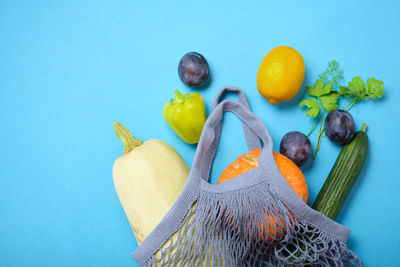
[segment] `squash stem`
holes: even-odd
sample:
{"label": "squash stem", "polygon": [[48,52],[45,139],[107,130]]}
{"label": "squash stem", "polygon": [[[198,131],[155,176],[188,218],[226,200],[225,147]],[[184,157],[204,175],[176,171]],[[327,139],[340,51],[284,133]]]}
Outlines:
{"label": "squash stem", "polygon": [[122,141],[124,145],[124,149],[122,153],[124,155],[130,152],[137,147],[143,144],[143,141],[140,140],[136,138],[130,133],[128,129],[121,124],[117,122],[113,122],[115,133],[121,140]]}
{"label": "squash stem", "polygon": [[363,123],[361,130],[363,132],[365,132],[367,127],[367,123]]}

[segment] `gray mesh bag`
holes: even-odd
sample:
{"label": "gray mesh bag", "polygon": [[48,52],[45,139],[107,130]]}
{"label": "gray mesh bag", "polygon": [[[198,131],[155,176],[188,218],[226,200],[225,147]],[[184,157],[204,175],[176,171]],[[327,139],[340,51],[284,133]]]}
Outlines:
{"label": "gray mesh bag", "polygon": [[[362,262],[346,245],[350,230],[309,207],[299,198],[286,181],[277,167],[272,151],[272,140],[268,131],[261,120],[250,111],[243,91],[234,87],[225,87],[218,93],[213,105],[213,109],[204,126],[189,176],[184,188],[172,207],[162,220],[131,256],[142,266],[363,266]],[[242,121],[248,149],[262,148],[259,158],[259,166],[228,181],[215,185],[209,183],[210,170],[220,137],[223,115],[227,111],[234,112]],[[224,91],[233,91],[239,94],[239,102],[228,100],[218,102]]]}

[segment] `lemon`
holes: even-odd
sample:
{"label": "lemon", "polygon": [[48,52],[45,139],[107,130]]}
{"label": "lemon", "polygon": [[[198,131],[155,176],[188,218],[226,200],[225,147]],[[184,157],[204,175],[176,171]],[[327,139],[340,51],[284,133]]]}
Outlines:
{"label": "lemon", "polygon": [[287,101],[293,98],[300,89],[304,79],[305,71],[304,58],[294,48],[286,46],[280,46],[271,50],[263,59],[259,68],[257,78],[257,85],[259,93],[272,104],[276,104],[283,101]]}

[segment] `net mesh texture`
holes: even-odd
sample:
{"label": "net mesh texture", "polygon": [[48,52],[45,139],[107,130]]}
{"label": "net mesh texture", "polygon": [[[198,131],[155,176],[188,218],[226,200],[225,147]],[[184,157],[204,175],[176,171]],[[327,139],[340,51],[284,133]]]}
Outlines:
{"label": "net mesh texture", "polygon": [[144,266],[284,266],[365,266],[355,253],[348,249],[345,243],[324,231],[299,218],[295,218],[278,197],[269,190],[268,182],[264,182],[254,187],[220,193],[202,191],[181,222],[179,228],[157,251],[154,255],[145,262]]}

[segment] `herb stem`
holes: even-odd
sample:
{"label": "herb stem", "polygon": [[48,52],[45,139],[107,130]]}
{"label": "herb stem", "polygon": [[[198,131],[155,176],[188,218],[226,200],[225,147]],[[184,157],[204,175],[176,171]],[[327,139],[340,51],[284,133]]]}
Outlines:
{"label": "herb stem", "polygon": [[350,110],[350,108],[359,100],[355,99],[351,101],[349,106],[347,107],[346,111]]}
{"label": "herb stem", "polygon": [[320,147],[320,144],[322,139],[322,135],[323,129],[324,129],[322,125],[323,125],[324,118],[325,114],[325,110],[324,109],[321,120],[320,121],[320,128],[318,134],[316,146],[314,154],[314,160],[315,160]]}
{"label": "herb stem", "polygon": [[312,132],[317,124],[319,117],[319,113],[318,113],[315,119],[314,123],[312,127],[307,135],[308,138]]}
{"label": "herb stem", "polygon": [[337,108],[342,110],[345,109],[346,106],[350,104],[350,103],[348,100],[346,103],[339,107]]}

